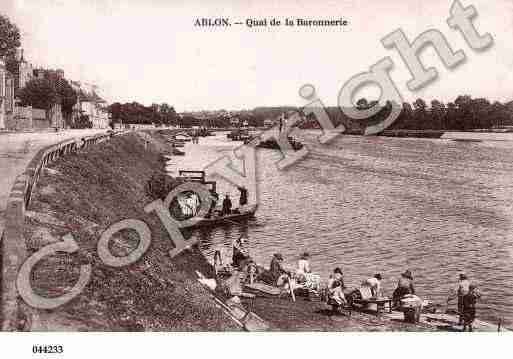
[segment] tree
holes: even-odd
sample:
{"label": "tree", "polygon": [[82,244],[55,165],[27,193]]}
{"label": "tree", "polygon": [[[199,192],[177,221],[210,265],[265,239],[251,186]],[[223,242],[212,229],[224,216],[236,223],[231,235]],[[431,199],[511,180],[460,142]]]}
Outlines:
{"label": "tree", "polygon": [[60,78],[53,84],[55,91],[57,96],[60,101],[62,108],[62,112],[65,117],[70,117],[73,111],[73,108],[76,104],[78,100],[78,95],[68,82],[67,80]]}
{"label": "tree", "polygon": [[413,114],[414,112],[412,107],[410,103],[406,102],[405,101],[402,105],[402,110],[399,116],[396,121],[392,124],[392,128],[395,129],[410,129],[411,123],[412,125],[414,115]]}
{"label": "tree", "polygon": [[13,58],[16,54],[17,49],[21,46],[20,38],[21,40],[20,32],[17,26],[9,20],[9,18],[5,16],[0,14],[0,57]]}
{"label": "tree", "polygon": [[116,123],[120,121],[122,117],[122,105],[118,102],[111,104],[108,108],[109,113],[110,113],[113,120]]}
{"label": "tree", "polygon": [[489,111],[490,121],[490,127],[500,128],[506,125],[511,125],[510,118],[511,120],[510,114],[506,106],[499,102],[494,102],[490,107],[490,113]]}
{"label": "tree", "polygon": [[18,96],[24,106],[31,106],[35,108],[43,109],[49,111],[55,102],[57,98],[57,94],[55,89],[51,82],[47,79],[33,79],[27,83],[25,87],[20,90]]}
{"label": "tree", "polygon": [[446,110],[445,105],[441,102],[435,99],[431,101],[431,106],[432,128],[435,129],[439,130],[444,129],[446,124],[445,125]]}
{"label": "tree", "polygon": [[90,120],[89,116],[87,115],[81,114],[78,119],[73,123],[71,127],[75,129],[80,129],[91,128],[93,127],[93,123]]}
{"label": "tree", "polygon": [[463,129],[463,125],[461,121],[460,120],[459,114],[459,110],[455,103],[450,101],[447,105],[447,125],[449,129],[454,130],[459,130]]}
{"label": "tree", "polygon": [[413,103],[414,111],[414,119],[413,123],[414,129],[425,129],[427,126],[429,119],[427,115],[427,109],[426,111],[427,106],[426,102],[423,99],[419,98]]}

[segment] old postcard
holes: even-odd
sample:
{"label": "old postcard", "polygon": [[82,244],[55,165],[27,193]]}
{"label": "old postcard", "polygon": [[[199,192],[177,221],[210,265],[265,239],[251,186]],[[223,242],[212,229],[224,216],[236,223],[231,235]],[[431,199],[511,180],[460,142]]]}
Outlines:
{"label": "old postcard", "polygon": [[[1,300],[0,317],[2,332],[83,332],[123,332],[127,344],[141,332],[164,332],[168,341],[180,332],[310,332],[337,332],[413,332],[421,343],[434,332],[471,339],[469,332],[500,332],[499,338],[508,338],[513,324],[513,97],[513,1],[504,0],[384,0],[380,1],[222,0],[181,2],[172,0],[4,0],[0,6],[0,229]],[[18,347],[24,355],[77,357],[79,345],[43,339],[27,339]],[[244,337],[254,347],[256,334],[247,333]],[[396,357],[404,350],[388,345]]]}

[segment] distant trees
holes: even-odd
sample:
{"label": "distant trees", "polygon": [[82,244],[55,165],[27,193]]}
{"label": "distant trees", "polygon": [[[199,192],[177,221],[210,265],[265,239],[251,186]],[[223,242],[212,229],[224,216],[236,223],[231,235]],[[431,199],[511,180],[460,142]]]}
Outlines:
{"label": "distant trees", "polygon": [[108,110],[114,123],[119,123],[121,122],[135,124],[142,124],[173,125],[178,123],[178,116],[174,108],[166,103],[160,104],[153,104],[150,106],[145,106],[136,102],[122,104],[120,103],[114,103],[109,106]]}
{"label": "distant trees", "polygon": [[21,40],[20,32],[17,26],[9,20],[9,18],[1,14],[0,15],[0,58],[11,58],[15,56],[17,50],[21,45],[20,38]]}
{"label": "distant trees", "polygon": [[[488,129],[496,127],[513,126],[513,103],[506,105],[499,102],[490,103],[486,98],[473,98],[467,95],[457,96],[454,101],[446,104],[439,100],[435,99],[430,102],[430,106],[421,98],[417,99],[411,104],[407,102],[402,104],[402,110],[399,116],[388,129],[421,130],[459,130]],[[366,127],[383,121],[389,114],[391,104],[389,101],[380,111],[370,118],[362,120],[355,120],[350,118],[338,107],[331,107],[325,108],[332,122],[337,126],[341,123],[346,127],[346,133],[361,134]],[[357,101],[354,108],[364,110],[377,105],[376,101],[372,101],[362,98]],[[300,128],[319,128],[317,121],[314,116],[308,116],[306,121]]]}
{"label": "distant trees", "polygon": [[482,98],[473,98],[467,95],[460,95],[454,101],[446,104],[436,99],[431,101],[431,108],[427,107],[425,101],[421,99],[417,99],[413,104],[413,111],[410,103],[404,103],[402,111],[398,119],[392,124],[391,129],[430,130],[461,130],[484,129],[509,125],[513,125],[513,118],[511,114],[511,110],[505,105],[499,102],[490,103],[489,100]]}
{"label": "distant trees", "polygon": [[[432,100],[429,104],[422,98],[418,98],[413,103],[403,102],[401,114],[388,129],[427,130],[460,130],[483,129],[513,125],[513,118],[511,114],[513,104],[507,105],[497,102],[492,103],[488,100],[483,98],[473,98],[467,95],[458,96],[453,102],[445,103],[436,99]],[[178,116],[173,107],[166,104],[153,104],[147,107],[136,102],[123,104],[115,103],[108,107],[114,123],[121,122],[139,124],[171,124],[185,127],[196,126],[203,126],[226,127],[230,126],[231,117],[225,114],[205,120],[192,116]],[[331,107],[325,108],[331,120],[335,126],[344,125],[347,133],[361,133],[367,127],[384,121],[388,116],[392,108],[392,103],[388,102],[384,105],[362,98],[354,105],[358,109],[363,110],[376,106],[383,106],[380,110],[369,119],[359,120],[354,120],[345,115],[344,111],[338,107]],[[242,121],[247,122],[251,126],[263,126],[265,119],[276,119],[284,113],[301,111],[300,107],[259,107],[249,111],[241,111],[235,115]],[[301,128],[319,128],[317,121],[314,116],[309,115],[300,125]]]}

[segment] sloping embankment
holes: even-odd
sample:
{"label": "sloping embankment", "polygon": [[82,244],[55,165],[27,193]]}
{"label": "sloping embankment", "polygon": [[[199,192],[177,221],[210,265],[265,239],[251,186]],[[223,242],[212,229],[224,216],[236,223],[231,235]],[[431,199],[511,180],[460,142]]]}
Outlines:
{"label": "sloping embankment", "polygon": [[[62,296],[77,282],[81,264],[92,264],[92,273],[89,282],[81,294],[66,304],[54,310],[37,310],[31,330],[135,330],[180,331],[235,330],[239,329],[211,300],[208,292],[197,283],[194,270],[198,270],[211,277],[212,269],[196,247],[170,260],[168,253],[173,247],[168,234],[156,215],[145,213],[144,207],[152,201],[145,191],[148,179],[162,168],[160,149],[155,144],[145,145],[143,140],[136,134],[128,134],[91,147],[77,154],[70,154],[48,166],[41,176],[28,213],[25,237],[30,254],[70,233],[79,245],[79,251],[72,254],[55,254],[39,262],[32,274],[32,286],[37,293],[46,297]],[[124,219],[136,219],[144,221],[151,229],[152,241],[149,248],[139,261],[134,264],[118,268],[108,266],[102,262],[97,253],[97,244],[101,234],[110,226]],[[121,231],[112,238],[110,249],[115,256],[125,256],[138,246],[138,237],[133,231]]]}

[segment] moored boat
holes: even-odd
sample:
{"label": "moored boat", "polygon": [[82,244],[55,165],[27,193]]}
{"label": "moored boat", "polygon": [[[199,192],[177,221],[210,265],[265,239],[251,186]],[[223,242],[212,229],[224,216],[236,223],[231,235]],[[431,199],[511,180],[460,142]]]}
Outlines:
{"label": "moored boat", "polygon": [[234,213],[229,215],[222,216],[218,215],[215,215],[210,218],[205,218],[201,219],[194,223],[188,226],[183,227],[193,229],[203,227],[212,227],[231,224],[237,224],[254,218],[256,212],[258,208],[258,205],[252,205],[246,206],[241,209],[239,209],[238,213]]}
{"label": "moored boat", "polygon": [[[280,150],[280,147],[277,141],[273,138],[265,141],[261,141],[256,147],[268,149]],[[292,137],[288,136],[288,140],[290,144],[295,151],[301,150],[303,148],[303,144]]]}

